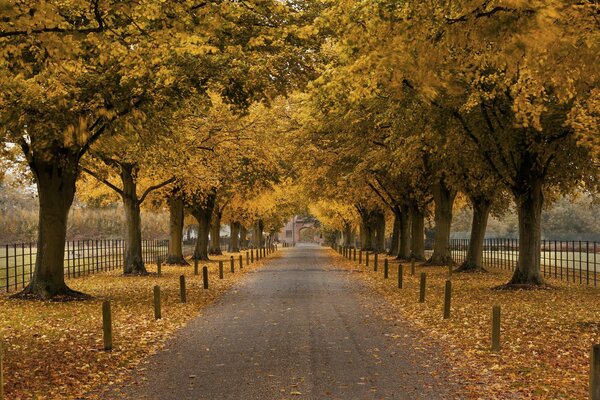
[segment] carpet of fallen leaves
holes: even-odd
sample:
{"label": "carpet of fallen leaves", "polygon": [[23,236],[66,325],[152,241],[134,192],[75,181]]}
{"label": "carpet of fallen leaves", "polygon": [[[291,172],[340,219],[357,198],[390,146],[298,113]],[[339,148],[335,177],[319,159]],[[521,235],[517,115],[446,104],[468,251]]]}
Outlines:
{"label": "carpet of fallen leaves", "polygon": [[[358,272],[350,276],[362,281],[375,292],[386,296],[388,309],[378,310],[383,318],[401,318],[408,321],[423,333],[423,338],[439,345],[453,368],[453,373],[464,385],[464,399],[588,399],[589,357],[591,346],[600,342],[600,290],[565,282],[549,280],[554,289],[538,290],[500,291],[491,289],[508,281],[510,272],[494,270],[487,273],[452,274],[452,296],[451,319],[443,320],[443,303],[445,282],[448,278],[447,267],[417,266],[415,275],[410,275],[410,264],[404,264],[404,284],[402,289],[397,288],[398,261],[390,259],[390,272],[387,281],[383,276],[383,257],[380,257],[378,272],[373,271],[372,259],[369,269],[347,260],[339,262]],[[501,305],[501,352],[491,352],[491,323],[492,305]],[[419,303],[419,275],[422,271],[427,273],[426,303]]]}
{"label": "carpet of fallen leaves", "polygon": [[[145,358],[159,350],[178,328],[197,315],[209,304],[241,278],[238,261],[239,254],[235,254],[235,274],[229,273],[229,253],[200,264],[200,276],[194,276],[193,266],[163,266],[161,278],[156,273],[156,265],[147,265],[150,276],[124,277],[121,271],[114,271],[68,280],[69,287],[94,296],[93,300],[78,302],[46,302],[9,299],[7,294],[0,294],[0,333],[4,350],[5,399],[93,399],[98,391],[108,385],[117,385],[126,379],[129,372]],[[113,351],[103,352],[102,320],[102,303],[105,299],[111,301],[113,324]],[[161,287],[162,319],[154,320],[153,288],[156,284]],[[179,294],[179,275],[186,275],[187,303],[181,304]],[[275,253],[247,267],[244,263],[243,272],[251,271],[279,254]],[[201,275],[204,264],[209,267],[209,289],[203,289]],[[224,280],[218,279],[218,260],[224,260]]]}

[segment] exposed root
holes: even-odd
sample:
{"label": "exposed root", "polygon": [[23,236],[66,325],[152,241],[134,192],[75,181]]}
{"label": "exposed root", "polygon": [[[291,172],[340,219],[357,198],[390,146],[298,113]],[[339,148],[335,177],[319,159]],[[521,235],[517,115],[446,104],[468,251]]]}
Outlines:
{"label": "exposed root", "polygon": [[44,301],[63,302],[78,301],[84,301],[93,299],[93,297],[87,294],[71,289],[67,285],[62,285],[57,288],[53,288],[48,285],[41,285],[43,284],[34,285],[30,284],[22,291],[10,296],[13,299]]}

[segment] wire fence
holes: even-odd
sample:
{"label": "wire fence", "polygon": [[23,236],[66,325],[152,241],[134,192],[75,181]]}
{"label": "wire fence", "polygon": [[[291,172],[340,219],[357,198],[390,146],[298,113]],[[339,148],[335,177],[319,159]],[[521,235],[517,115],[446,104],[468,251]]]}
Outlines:
{"label": "wire fence", "polygon": [[[72,278],[115,269],[123,267],[124,240],[81,240],[66,242],[64,260],[64,273],[67,278]],[[37,249],[34,243],[5,244],[0,250],[0,290],[10,291],[17,290],[26,286],[32,278],[37,254]],[[145,263],[154,263],[158,257],[165,259],[168,251],[168,240],[144,240],[142,244],[142,255]]]}
{"label": "wire fence", "polygon": [[[541,244],[541,269],[544,277],[557,279],[597,287],[600,282],[600,243],[587,241],[571,241],[543,240]],[[508,239],[497,238],[484,240],[483,257],[483,267],[492,268],[514,271],[517,263],[519,252],[519,239]],[[450,248],[453,259],[458,263],[463,262],[466,257],[470,239],[451,239]]]}

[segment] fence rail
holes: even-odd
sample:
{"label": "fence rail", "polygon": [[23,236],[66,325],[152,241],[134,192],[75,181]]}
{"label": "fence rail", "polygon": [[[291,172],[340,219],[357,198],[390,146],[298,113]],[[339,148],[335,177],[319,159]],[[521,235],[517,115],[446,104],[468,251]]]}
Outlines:
{"label": "fence rail", "polygon": [[[123,262],[124,240],[81,240],[79,241],[68,241],[65,246],[64,265],[64,275],[69,278],[87,275],[98,272],[122,268]],[[37,253],[37,249],[34,243],[20,243],[16,244],[5,245],[0,248],[0,290],[10,291],[17,290],[26,286],[32,278]],[[165,258],[168,251],[168,240],[144,240],[142,244],[142,252],[144,263],[154,263],[157,257]]]}
{"label": "fence rail", "polygon": [[[600,243],[587,241],[561,241],[543,240],[541,246],[541,268],[544,277],[558,279],[596,287],[600,284]],[[484,240],[483,259],[483,267],[507,270],[514,270],[518,259],[519,249],[519,239],[500,239],[488,239]],[[451,239],[450,244],[450,249],[454,260],[458,263],[463,262],[467,254],[470,239]]]}

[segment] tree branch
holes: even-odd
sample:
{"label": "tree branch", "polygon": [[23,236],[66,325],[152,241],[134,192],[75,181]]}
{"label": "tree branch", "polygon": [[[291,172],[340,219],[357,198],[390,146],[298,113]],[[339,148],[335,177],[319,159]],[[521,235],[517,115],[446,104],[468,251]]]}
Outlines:
{"label": "tree branch", "polygon": [[175,182],[176,178],[177,177],[171,177],[171,178],[156,185],[151,186],[146,189],[141,197],[139,201],[140,204],[144,202],[144,201],[148,195],[150,193],[155,190],[159,189],[171,183]]}
{"label": "tree branch", "polygon": [[81,167],[82,171],[83,171],[90,175],[116,192],[123,197],[124,191],[106,179],[103,178],[99,175],[93,171],[85,167]]}

